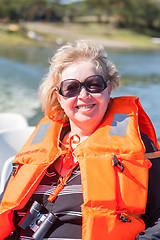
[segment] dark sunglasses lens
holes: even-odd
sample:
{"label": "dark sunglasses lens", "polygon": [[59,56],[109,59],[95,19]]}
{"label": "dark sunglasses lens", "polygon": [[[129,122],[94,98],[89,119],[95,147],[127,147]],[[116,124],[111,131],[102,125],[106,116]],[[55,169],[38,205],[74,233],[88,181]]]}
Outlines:
{"label": "dark sunglasses lens", "polygon": [[60,91],[59,89],[60,94],[66,97],[73,97],[77,95],[80,92],[81,86],[85,86],[86,90],[92,93],[99,93],[103,91],[107,86],[107,83],[106,83],[101,75],[94,75],[87,78],[86,79],[83,83],[80,83],[78,80],[74,79],[70,79],[62,81],[61,84]]}
{"label": "dark sunglasses lens", "polygon": [[88,91],[94,93],[99,93],[103,91],[107,85],[102,76],[98,75],[94,75],[96,76],[91,76],[86,79],[85,84]]}
{"label": "dark sunglasses lens", "polygon": [[66,97],[72,97],[78,94],[80,88],[80,84],[77,80],[71,79],[70,80],[66,80],[61,83],[61,87],[60,90],[62,95]]}

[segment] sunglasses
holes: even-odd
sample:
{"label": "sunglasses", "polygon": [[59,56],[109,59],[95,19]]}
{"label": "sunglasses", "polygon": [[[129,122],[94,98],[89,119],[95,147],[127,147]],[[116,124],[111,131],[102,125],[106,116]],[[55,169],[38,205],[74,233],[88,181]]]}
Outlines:
{"label": "sunglasses", "polygon": [[61,82],[60,89],[58,89],[59,94],[63,96],[68,98],[73,97],[79,94],[81,90],[82,86],[84,86],[87,91],[91,93],[99,93],[103,91],[107,86],[107,83],[101,75],[94,75],[87,77],[84,82],[81,82],[76,79],[68,79]]}

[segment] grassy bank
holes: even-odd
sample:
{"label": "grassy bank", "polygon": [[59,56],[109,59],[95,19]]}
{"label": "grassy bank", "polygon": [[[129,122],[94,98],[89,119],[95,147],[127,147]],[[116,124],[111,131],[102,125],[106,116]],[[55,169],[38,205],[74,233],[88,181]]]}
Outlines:
{"label": "grassy bank", "polygon": [[30,23],[22,23],[18,25],[12,24],[0,25],[0,48],[25,48],[29,47],[31,48],[35,47],[42,48],[49,48],[57,46],[62,44],[67,41],[72,41],[76,39],[86,39],[88,38],[101,43],[106,47],[114,49],[117,48],[131,49],[129,48],[138,49],[160,49],[160,44],[154,44],[151,37],[136,33],[130,30],[124,29],[120,29],[112,28],[104,24],[89,24],[69,23],[65,24],[49,23],[37,23],[34,22]]}
{"label": "grassy bank", "polygon": [[40,47],[44,47],[44,42],[29,38],[27,34],[28,32],[25,28],[16,24],[10,24],[6,25],[0,25],[0,48],[31,48]]}

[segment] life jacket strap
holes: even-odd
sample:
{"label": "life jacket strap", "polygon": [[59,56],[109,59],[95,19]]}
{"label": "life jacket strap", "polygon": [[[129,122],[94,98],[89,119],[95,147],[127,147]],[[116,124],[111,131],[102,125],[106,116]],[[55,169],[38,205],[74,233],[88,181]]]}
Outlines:
{"label": "life jacket strap", "polygon": [[56,188],[50,195],[48,198],[48,201],[53,202],[58,195],[62,190],[70,177],[73,171],[79,164],[78,160],[75,164],[69,171],[64,178],[60,178],[60,183]]}
{"label": "life jacket strap", "polygon": [[148,159],[152,159],[160,157],[160,151],[155,151],[157,152],[144,153],[144,157]]}
{"label": "life jacket strap", "polygon": [[137,219],[142,219],[142,215],[135,213],[127,213],[129,217],[130,216],[133,217]]}

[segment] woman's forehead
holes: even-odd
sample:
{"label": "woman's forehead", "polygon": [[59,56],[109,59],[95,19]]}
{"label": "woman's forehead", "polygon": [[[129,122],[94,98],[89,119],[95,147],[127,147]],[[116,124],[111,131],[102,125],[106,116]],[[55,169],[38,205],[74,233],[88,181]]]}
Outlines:
{"label": "woman's forehead", "polygon": [[61,81],[65,80],[66,79],[71,79],[71,78],[75,79],[82,80],[87,77],[91,75],[98,74],[99,72],[96,67],[96,64],[92,62],[88,61],[79,61],[81,62],[77,62],[70,65],[62,71],[61,77]]}

